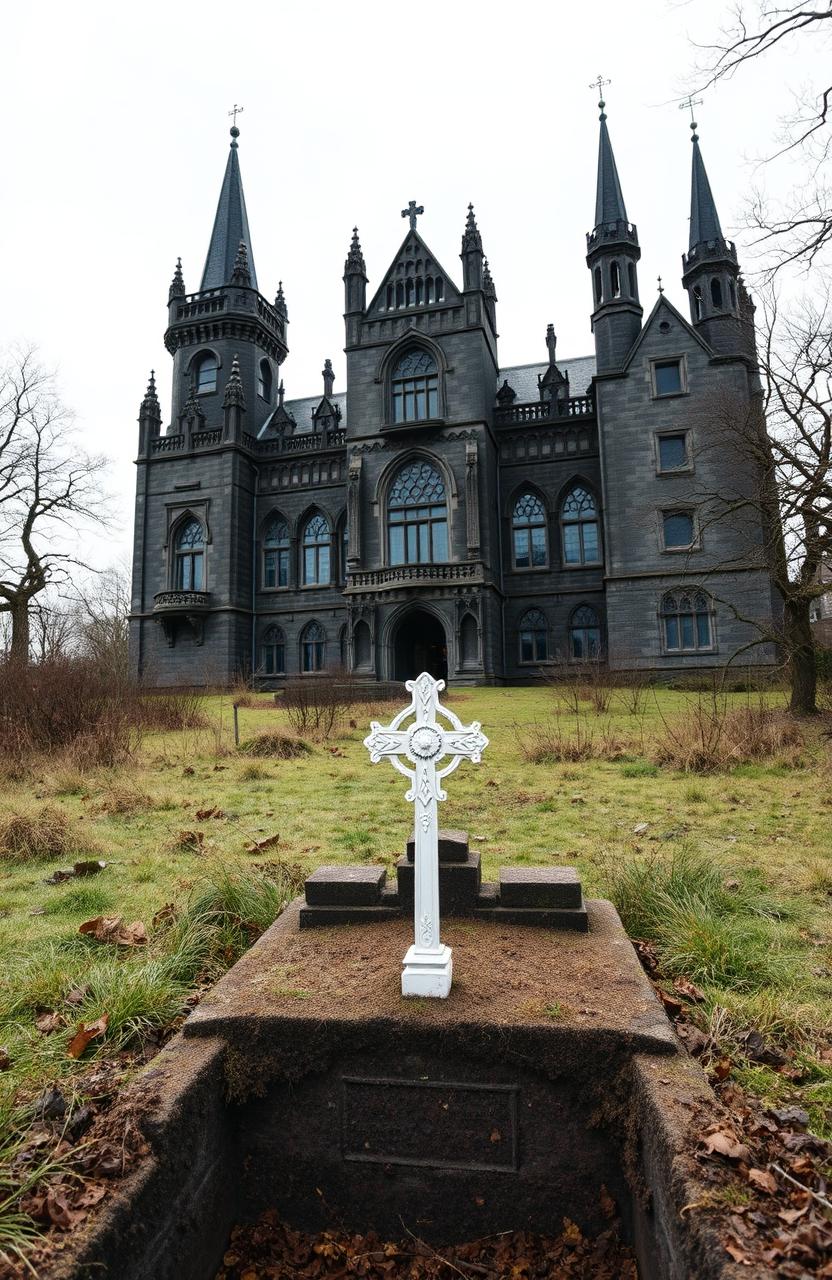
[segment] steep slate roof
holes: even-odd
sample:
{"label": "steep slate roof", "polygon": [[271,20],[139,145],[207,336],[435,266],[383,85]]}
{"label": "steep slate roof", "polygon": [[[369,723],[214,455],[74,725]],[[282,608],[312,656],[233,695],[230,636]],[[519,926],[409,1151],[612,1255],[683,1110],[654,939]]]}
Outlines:
{"label": "steep slate roof", "polygon": [[[497,389],[506,378],[517,394],[517,402],[530,402],[539,400],[537,377],[544,374],[548,367],[546,362],[503,368],[498,373]],[[584,396],[595,373],[595,355],[566,360],[558,360],[558,368],[569,377],[571,394]],[[285,401],[285,408],[295,418],[297,434],[312,430],[312,415],[320,402],[320,395]],[[341,427],[346,427],[346,391],[331,396],[331,403],[341,409]],[[260,431],[261,438],[268,428],[268,421]]]}
{"label": "steep slate roof", "polygon": [[239,163],[237,137],[240,130],[231,128],[232,139],[201,284],[201,290],[222,287],[230,282],[240,241],[245,243],[248,253],[248,264],[253,288],[258,288],[251,241]]}
{"label": "steep slate roof", "polygon": [[600,129],[596,193],[595,226],[618,221],[627,221],[627,214],[610,138],[606,123],[607,118],[602,109],[600,120]]}
{"label": "steep slate roof", "polygon": [[694,132],[693,136],[690,233],[689,248],[692,249],[700,243],[724,239],[709,182],[699,146],[698,135]]}

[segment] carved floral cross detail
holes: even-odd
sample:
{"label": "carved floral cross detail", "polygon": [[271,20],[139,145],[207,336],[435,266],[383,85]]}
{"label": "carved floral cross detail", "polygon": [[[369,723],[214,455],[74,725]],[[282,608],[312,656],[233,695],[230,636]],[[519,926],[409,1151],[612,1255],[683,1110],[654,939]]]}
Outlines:
{"label": "carved floral cross detail", "polygon": [[[477,721],[465,727],[454,713],[439,704],[439,694],[446,684],[424,672],[416,679],[405,684],[413,699],[386,727],[371,721],[371,732],[364,741],[373,764],[386,757],[411,783],[405,798],[415,806],[414,915],[415,939],[404,960],[402,994],[447,996],[451,981],[451,950],[440,941],[438,843],[438,801],[444,801],[447,794],[440,784],[466,758],[477,764],[488,742]],[[438,715],[450,724],[450,729],[438,722]]]}

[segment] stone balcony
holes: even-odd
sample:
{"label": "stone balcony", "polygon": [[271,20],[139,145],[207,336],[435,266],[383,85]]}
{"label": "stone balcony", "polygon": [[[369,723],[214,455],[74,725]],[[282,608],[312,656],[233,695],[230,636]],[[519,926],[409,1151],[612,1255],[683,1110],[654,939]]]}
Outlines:
{"label": "stone balcony", "polygon": [[428,587],[454,586],[461,583],[480,584],[484,581],[484,565],[482,561],[470,561],[459,563],[402,565],[367,571],[349,571],[347,583],[344,594],[348,596],[362,593]]}
{"label": "stone balcony", "polygon": [[595,406],[593,397],[585,395],[563,399],[554,404],[549,400],[520,403],[515,402],[495,409],[495,424],[500,427],[530,424],[560,423],[576,418],[585,418],[594,416]]}
{"label": "stone balcony", "polygon": [[208,608],[210,601],[209,593],[201,591],[181,590],[170,590],[157,593],[154,597],[154,613],[164,612],[169,614],[173,613],[188,614]]}

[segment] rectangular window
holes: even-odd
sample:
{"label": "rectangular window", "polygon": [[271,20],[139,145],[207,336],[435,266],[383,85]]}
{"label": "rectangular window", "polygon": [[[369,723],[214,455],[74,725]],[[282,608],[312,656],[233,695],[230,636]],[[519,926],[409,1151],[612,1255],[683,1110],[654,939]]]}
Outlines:
{"label": "rectangular window", "polygon": [[568,564],[581,563],[580,531],[577,524],[563,524],[564,561]]}
{"label": "rectangular window", "polygon": [[404,528],[400,525],[391,525],[389,530],[390,544],[390,560],[392,565],[399,565],[405,563],[404,544]]}
{"label": "rectangular window", "polygon": [[438,521],[433,526],[433,548],[434,560],[437,562],[446,562],[448,558],[447,525],[445,521]]}
{"label": "rectangular window", "polygon": [[694,542],[694,527],[693,512],[688,511],[663,512],[663,538],[665,550],[680,550],[690,548]]}
{"label": "rectangular window", "polygon": [[525,529],[514,530],[514,562],[516,568],[526,568],[530,567],[529,537],[529,531]]}
{"label": "rectangular window", "polygon": [[532,551],[532,563],[533,567],[546,567],[546,532],[544,527],[535,527],[531,529]]}
{"label": "rectangular window", "polygon": [[671,434],[658,436],[658,453],[659,471],[665,472],[683,469],[688,466],[687,432]]}
{"label": "rectangular window", "polygon": [[584,522],[582,526],[583,530],[584,552],[584,562],[597,562],[599,558],[598,533],[598,525],[594,522]]}
{"label": "rectangular window", "polygon": [[530,632],[521,632],[520,639],[521,661],[525,663],[534,661],[534,646],[533,637]]}
{"label": "rectangular window", "polygon": [[655,396],[661,396],[679,394],[683,391],[681,369],[681,362],[677,360],[656,362],[653,367],[654,374]]}

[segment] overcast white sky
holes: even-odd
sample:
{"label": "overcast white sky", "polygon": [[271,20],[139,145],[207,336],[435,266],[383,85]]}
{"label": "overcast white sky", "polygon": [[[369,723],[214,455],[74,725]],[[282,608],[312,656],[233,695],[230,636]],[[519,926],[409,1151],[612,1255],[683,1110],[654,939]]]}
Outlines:
{"label": "overcast white sky", "polygon": [[[108,483],[117,498],[118,521],[109,541],[97,535],[88,554],[103,565],[130,549],[138,409],[150,367],[156,367],[165,422],[169,414],[170,360],[163,346],[168,282],[180,253],[189,291],[199,284],[227,152],[230,107],[242,103],[240,157],[260,289],[271,299],[282,277],[289,309],[289,356],[282,369],[289,398],[318,392],[324,357],[332,357],[338,390],[344,386],[342,269],[352,226],[358,224],[373,292],[405,233],[400,211],[412,197],[426,206],[419,229],[451,276],[460,279],[459,250],[467,203],[473,201],[497,288],[501,364],[543,359],[545,324],[554,321],[563,358],[592,351],[584,235],[593,223],[598,111],[589,83],[599,72],[612,81],[606,92],[608,118],[629,216],[639,227],[641,300],[649,310],[661,272],[670,298],[683,309],[679,258],[687,243],[690,152],[688,117],[676,108],[696,56],[691,41],[713,37],[729,7],[717,0],[565,3],[554,0],[424,0],[418,5],[379,0],[179,1],[136,5],[38,0],[4,11],[3,117],[6,135],[3,197],[0,206],[0,345],[31,340],[58,371],[64,400],[75,410],[87,447],[112,459]],[[829,49],[803,42],[711,92],[697,111],[703,153],[726,234],[735,232],[758,156],[768,150],[794,90],[812,83]]]}

